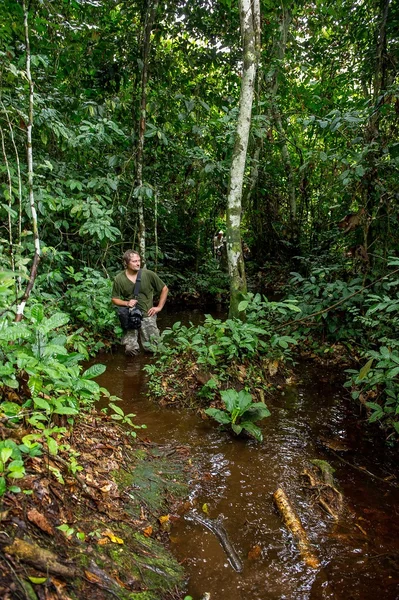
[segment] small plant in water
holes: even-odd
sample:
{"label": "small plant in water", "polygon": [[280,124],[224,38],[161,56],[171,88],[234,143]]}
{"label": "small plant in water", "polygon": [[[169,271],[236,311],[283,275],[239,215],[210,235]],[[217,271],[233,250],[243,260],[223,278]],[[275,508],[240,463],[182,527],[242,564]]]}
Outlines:
{"label": "small plant in water", "polygon": [[263,437],[260,429],[255,423],[269,416],[270,412],[263,402],[253,403],[251,394],[245,390],[238,392],[232,388],[221,392],[222,399],[225,405],[225,409],[221,410],[213,408],[206,409],[205,413],[213,418],[222,425],[230,425],[233,431],[238,435],[243,431],[247,432],[258,441],[262,441]]}

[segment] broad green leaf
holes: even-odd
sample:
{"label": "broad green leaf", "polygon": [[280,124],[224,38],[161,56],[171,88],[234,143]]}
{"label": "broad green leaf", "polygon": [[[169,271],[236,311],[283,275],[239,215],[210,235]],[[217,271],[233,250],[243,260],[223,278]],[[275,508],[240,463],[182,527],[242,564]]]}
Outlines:
{"label": "broad green leaf", "polygon": [[263,436],[261,430],[255,425],[251,422],[244,422],[241,424],[242,428],[255,438],[259,442],[263,441]]}
{"label": "broad green leaf", "polygon": [[232,422],[231,426],[233,431],[238,435],[240,434],[243,428],[242,425],[238,424],[233,424]]}
{"label": "broad green leaf", "polygon": [[249,392],[245,390],[241,390],[238,395],[238,407],[240,411],[240,414],[243,414],[248,407],[252,404],[252,396]]}
{"label": "broad green leaf", "polygon": [[0,496],[2,496],[5,494],[6,490],[6,483],[5,478],[4,476],[0,476]]}
{"label": "broad green leaf", "polygon": [[17,415],[22,411],[21,406],[16,403],[12,402],[2,402],[0,406],[0,411],[7,415],[8,416],[13,416]]}
{"label": "broad green leaf", "polygon": [[119,406],[114,404],[115,403],[109,403],[109,406],[119,415],[123,417],[124,416],[124,412]]}
{"label": "broad green leaf", "polygon": [[368,374],[371,368],[373,361],[373,359],[370,359],[361,369],[357,378],[358,381],[360,381],[364,379]]}
{"label": "broad green leaf", "polygon": [[0,458],[3,464],[7,462],[10,458],[12,454],[12,449],[7,447],[6,448],[2,448],[0,452]]}
{"label": "broad green leaf", "polygon": [[43,321],[40,326],[41,331],[46,334],[55,329],[64,325],[69,322],[69,317],[67,314],[59,312],[61,313],[56,313],[49,318]]}
{"label": "broad green leaf", "polygon": [[51,409],[51,408],[48,402],[42,398],[36,397],[34,397],[33,400],[34,404],[38,407],[47,411],[50,411]]}
{"label": "broad green leaf", "polygon": [[32,305],[31,314],[33,318],[37,323],[41,323],[44,317],[44,309],[42,304],[37,304],[33,306]]}
{"label": "broad green leaf", "polygon": [[92,379],[99,376],[100,375],[105,372],[106,368],[106,366],[100,363],[98,363],[93,365],[82,374],[82,378],[88,379]]}
{"label": "broad green leaf", "polygon": [[270,416],[271,414],[268,408],[262,403],[255,403],[250,406],[245,412],[242,416],[242,421],[247,421],[256,422],[262,419]]}
{"label": "broad green leaf", "polygon": [[48,437],[47,440],[48,448],[51,455],[57,455],[58,451],[58,445],[57,441],[52,438],[53,437]]}
{"label": "broad green leaf", "polygon": [[43,386],[43,378],[38,375],[31,375],[29,378],[28,382],[28,386],[30,390],[32,395],[36,395],[42,390]]}
{"label": "broad green leaf", "polygon": [[19,322],[17,323],[10,323],[5,329],[4,327],[0,329],[0,339],[7,341],[15,341],[18,339],[25,339],[29,338],[31,334],[29,328],[24,324]]}
{"label": "broad green leaf", "polygon": [[229,413],[232,413],[234,409],[238,402],[238,393],[233,389],[226,389],[228,390],[223,390],[221,393],[221,397],[226,406],[226,410],[227,409]]}
{"label": "broad green leaf", "polygon": [[245,300],[242,300],[238,305],[238,311],[241,312],[246,310],[249,304],[249,301]]}
{"label": "broad green leaf", "polygon": [[57,407],[53,412],[54,414],[65,415],[75,415],[79,413],[80,412],[76,409],[72,407],[66,406],[60,406],[62,407]]}
{"label": "broad green leaf", "polygon": [[222,424],[228,424],[232,421],[231,420],[228,415],[224,412],[220,410],[212,408],[210,408],[205,410],[205,413],[213,418],[218,422]]}

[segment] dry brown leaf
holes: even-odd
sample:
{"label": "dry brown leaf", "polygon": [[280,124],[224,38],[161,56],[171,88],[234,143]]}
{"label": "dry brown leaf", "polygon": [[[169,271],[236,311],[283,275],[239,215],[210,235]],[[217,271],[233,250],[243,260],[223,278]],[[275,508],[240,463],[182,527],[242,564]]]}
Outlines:
{"label": "dry brown leaf", "polygon": [[104,538],[100,538],[97,542],[98,545],[105,545],[111,542],[110,541],[107,537],[102,537]]}
{"label": "dry brown leaf", "polygon": [[272,376],[276,375],[277,371],[278,371],[279,361],[275,360],[276,361],[271,361],[268,366],[268,368],[270,376]]}
{"label": "dry brown leaf", "polygon": [[85,570],[85,574],[87,579],[91,582],[94,583],[98,583],[102,581],[100,577],[89,571]]}
{"label": "dry brown leaf", "polygon": [[38,510],[34,508],[28,511],[27,516],[30,522],[31,522],[41,529],[41,530],[50,535],[54,535],[54,530],[44,515],[41,514]]}
{"label": "dry brown leaf", "polygon": [[257,560],[260,558],[261,554],[261,548],[259,545],[255,545],[249,550],[248,555],[248,559],[253,560]]}

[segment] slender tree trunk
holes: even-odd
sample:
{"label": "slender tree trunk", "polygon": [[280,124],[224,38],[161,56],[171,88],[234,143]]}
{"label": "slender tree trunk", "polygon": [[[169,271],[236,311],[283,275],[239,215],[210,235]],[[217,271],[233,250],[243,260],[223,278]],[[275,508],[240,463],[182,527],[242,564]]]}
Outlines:
{"label": "slender tree trunk", "polygon": [[240,0],[240,17],[244,59],[240,96],[240,104],[235,143],[230,171],[230,175],[227,204],[227,248],[228,266],[230,278],[230,300],[229,317],[245,316],[238,308],[240,301],[247,290],[240,230],[242,206],[242,193],[251,119],[252,108],[260,39],[260,8],[258,0]]}
{"label": "slender tree trunk", "polygon": [[17,308],[16,321],[21,321],[25,306],[33,287],[37,273],[41,253],[36,208],[33,187],[33,162],[32,139],[33,116],[34,98],[34,87],[31,72],[30,42],[29,38],[28,9],[24,0],[23,4],[26,53],[26,74],[29,86],[29,104],[27,130],[27,155],[28,177],[29,200],[31,212],[35,251],[28,284],[22,299]]}
{"label": "slender tree trunk", "polygon": [[[283,123],[282,121],[280,109],[276,100],[277,93],[279,85],[278,82],[278,67],[274,66],[267,76],[267,79],[271,85],[270,93],[271,97],[271,116],[275,123],[281,145],[282,157],[287,179],[290,219],[292,234],[296,229],[296,222],[297,212],[296,199],[295,178]],[[275,52],[275,56],[278,60],[278,66],[283,61],[286,51],[287,39],[292,17],[290,9],[282,5],[283,9],[280,30],[280,37],[277,43],[277,48]]]}
{"label": "slender tree trunk", "polygon": [[139,249],[143,263],[145,263],[146,245],[145,241],[146,235],[143,194],[142,195],[143,175],[144,149],[144,140],[146,124],[147,90],[149,61],[151,46],[151,34],[154,21],[159,2],[159,0],[149,0],[145,21],[143,41],[142,62],[141,90],[140,113],[139,122],[138,143],[136,157],[136,185],[138,205],[139,227],[138,235]]}
{"label": "slender tree trunk", "polygon": [[[3,102],[0,100],[1,107],[5,113],[12,143],[14,149],[17,168],[18,184],[18,217],[17,236],[16,245],[19,247],[21,243],[22,231],[22,181],[20,163],[19,155],[14,135],[13,129],[7,109]],[[21,289],[21,276],[19,275],[15,282],[16,299]],[[12,269],[15,270],[15,247],[11,246],[10,252]]]}
{"label": "slender tree trunk", "polygon": [[365,133],[367,144],[377,144],[377,151],[369,153],[367,174],[363,179],[364,203],[369,218],[364,220],[364,246],[366,251],[376,241],[378,233],[374,223],[378,215],[379,224],[377,229],[381,229],[381,220],[383,216],[388,220],[386,205],[380,202],[380,192],[376,185],[379,180],[377,163],[382,153],[384,144],[380,131],[381,108],[385,101],[385,93],[389,79],[388,74],[387,41],[387,27],[390,4],[390,0],[381,0],[377,3],[379,7],[378,22],[378,28],[376,36],[375,63],[374,67],[372,96],[373,104],[373,109],[368,122]]}
{"label": "slender tree trunk", "polygon": [[12,220],[11,216],[12,214],[12,200],[13,196],[12,187],[12,179],[8,161],[3,130],[0,126],[0,133],[2,150],[7,173],[8,189],[8,228],[10,252],[10,259],[11,267],[12,271],[15,271],[14,249],[13,242]]}

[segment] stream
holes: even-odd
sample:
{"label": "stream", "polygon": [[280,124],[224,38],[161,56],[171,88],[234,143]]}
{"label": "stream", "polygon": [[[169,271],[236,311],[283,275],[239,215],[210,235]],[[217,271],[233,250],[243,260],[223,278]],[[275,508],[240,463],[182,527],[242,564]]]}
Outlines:
{"label": "stream", "polygon": [[[366,434],[355,404],[351,402],[346,391],[338,381],[337,371],[308,362],[295,366],[296,381],[265,400],[272,415],[260,423],[264,437],[263,443],[247,440],[235,439],[210,420],[203,420],[193,411],[161,407],[146,397],[146,375],[141,368],[152,358],[142,354],[132,358],[124,356],[122,348],[111,354],[98,356],[96,360],[107,365],[107,370],[97,381],[123,400],[121,406],[126,413],[134,412],[136,424],[146,423],[147,429],[141,435],[156,443],[186,446],[200,475],[191,482],[190,500],[198,512],[211,519],[220,517],[230,541],[243,564],[242,573],[233,569],[220,543],[213,533],[197,522],[180,518],[173,525],[170,538],[172,552],[184,566],[188,577],[187,594],[199,600],[208,592],[212,600],[317,600],[323,599],[399,600],[399,496],[398,477],[391,482],[382,479],[398,474],[397,463],[383,441]],[[337,523],[323,510],[309,492],[302,472],[312,459],[326,460],[335,469],[334,480],[344,498],[344,511]],[[322,566],[316,571],[305,566],[293,541],[273,503],[272,494],[282,486],[296,510]],[[159,320],[161,330],[179,320],[185,324],[201,322],[202,311],[186,311],[182,313],[161,313]]]}

